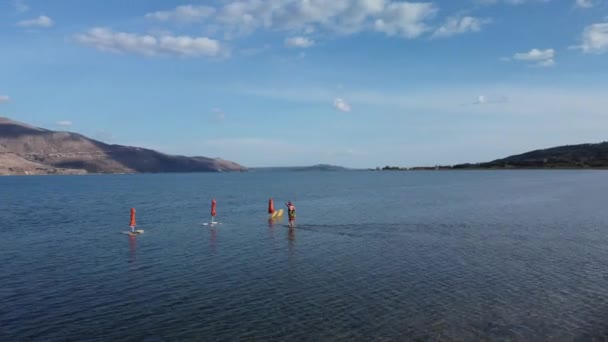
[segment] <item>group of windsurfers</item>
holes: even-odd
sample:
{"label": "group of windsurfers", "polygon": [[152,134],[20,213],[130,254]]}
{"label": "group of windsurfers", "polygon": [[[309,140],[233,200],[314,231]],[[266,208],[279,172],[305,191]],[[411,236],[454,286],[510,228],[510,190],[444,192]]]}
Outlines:
{"label": "group of windsurfers", "polygon": [[[296,213],[296,208],[294,204],[289,200],[286,204],[288,213],[289,227],[294,228],[295,227]],[[131,217],[129,225],[131,229],[131,234],[136,234],[135,227],[136,227],[135,208],[131,208]],[[212,220],[211,224],[215,223],[213,219],[216,214],[216,202],[214,198],[212,201],[211,212]],[[269,214],[274,214],[274,207],[272,199],[270,199],[269,208]]]}

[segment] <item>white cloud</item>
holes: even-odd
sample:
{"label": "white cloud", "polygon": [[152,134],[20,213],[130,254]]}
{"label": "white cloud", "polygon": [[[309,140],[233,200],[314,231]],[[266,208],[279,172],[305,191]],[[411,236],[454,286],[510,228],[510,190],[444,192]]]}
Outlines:
{"label": "white cloud", "polygon": [[214,57],[219,56],[224,52],[219,41],[204,37],[174,36],[167,34],[163,34],[159,36],[147,35],[141,35],[133,33],[117,32],[107,28],[98,27],[91,29],[85,33],[76,35],[75,37],[77,41],[83,44],[94,47],[102,51],[106,51],[128,53],[134,53],[149,56],[165,54],[189,57]]}
{"label": "white cloud", "polygon": [[140,35],[131,33],[117,32],[110,30],[112,29],[97,27],[99,28],[94,28],[85,33],[76,35],[76,40],[83,44],[91,46],[103,51],[124,52],[136,53],[146,55],[154,55],[158,53],[158,42],[155,36],[147,35]]}
{"label": "white cloud", "polygon": [[10,97],[6,95],[0,95],[0,103],[5,103],[10,101]]}
{"label": "white cloud", "polygon": [[29,6],[22,0],[14,0],[13,3],[15,10],[19,13],[23,13],[28,11],[29,10]]}
{"label": "white cloud", "polygon": [[224,5],[215,7],[201,6],[180,6],[171,11],[161,11],[147,14],[146,17],[165,21],[169,20],[198,21],[207,20],[207,28],[223,33],[227,38],[249,34],[259,29],[275,30],[302,33],[308,33],[322,31],[339,34],[351,34],[363,31],[374,31],[409,38],[415,38],[431,29],[427,21],[437,13],[437,8],[432,2],[415,2],[391,0],[238,0],[224,2]]}
{"label": "white cloud", "polygon": [[64,127],[68,127],[72,125],[72,122],[68,120],[64,120],[56,122],[57,125]]}
{"label": "white cloud", "polygon": [[375,20],[374,27],[376,31],[385,33],[388,35],[399,35],[408,38],[415,38],[431,29],[424,21],[434,16],[438,9],[431,3],[421,3],[395,2],[387,5],[381,13],[379,18]]}
{"label": "white cloud", "polygon": [[344,99],[340,98],[335,98],[333,104],[334,108],[342,112],[349,112],[351,111],[351,107],[350,106]]}
{"label": "white cloud", "polygon": [[591,8],[595,6],[597,4],[596,1],[592,0],[576,0],[575,2],[575,6],[579,8]]}
{"label": "white cloud", "polygon": [[552,49],[541,50],[537,49],[533,49],[528,52],[524,53],[516,53],[513,58],[517,60],[532,61],[541,61],[553,58],[554,56],[554,50]]}
{"label": "white cloud", "polygon": [[594,53],[599,54],[604,53],[608,51],[608,22],[604,23],[593,24],[586,27],[585,28],[582,35],[582,44],[578,46],[572,47],[581,50],[585,53]]}
{"label": "white cloud", "polygon": [[554,56],[555,58],[555,53],[554,49],[550,49],[542,50],[536,48],[524,53],[515,53],[513,57],[514,60],[521,61],[534,62],[534,65],[544,67],[549,67],[555,65]]}
{"label": "white cloud", "polygon": [[537,65],[537,66],[544,67],[550,67],[555,66],[556,63],[555,62],[553,59],[546,59],[548,60],[539,61]]}
{"label": "white cloud", "polygon": [[266,3],[251,0],[253,1],[239,1],[226,4],[223,8],[219,9],[218,13],[215,17],[216,24],[224,31],[230,34],[247,34],[252,32],[266,23],[269,27],[271,20],[270,15],[271,7],[269,7],[270,1]]}
{"label": "white cloud", "polygon": [[280,27],[288,29],[303,29],[309,25],[330,26],[334,24],[333,20],[339,20],[350,7],[355,3],[339,0],[335,1],[303,0],[297,0],[295,1],[285,1],[270,13],[274,22]]}
{"label": "white cloud", "polygon": [[174,9],[170,11],[160,11],[149,13],[145,15],[146,18],[161,21],[173,21],[183,23],[187,23],[196,22],[204,18],[209,17],[215,13],[215,8],[208,6],[204,6],[182,5],[184,6],[179,6]]}
{"label": "white cloud", "polygon": [[217,56],[221,51],[220,43],[218,41],[205,37],[174,36],[166,35],[160,37],[159,44],[159,48],[161,52],[167,52],[184,56]]}
{"label": "white cloud", "polygon": [[443,25],[435,30],[433,37],[449,37],[457,34],[461,34],[469,32],[476,32],[480,31],[483,25],[488,23],[492,20],[485,18],[477,18],[469,16],[460,17],[457,16],[453,17],[449,17]]}
{"label": "white cloud", "polygon": [[479,95],[476,99],[472,104],[475,105],[480,105],[495,104],[504,103],[508,102],[508,99],[504,96],[495,96]]}
{"label": "white cloud", "polygon": [[24,20],[17,23],[18,26],[22,27],[33,28],[31,27],[45,28],[49,28],[53,26],[54,25],[54,21],[50,18],[44,15],[42,15],[37,18],[28,20]]}
{"label": "white cloud", "polygon": [[385,11],[386,7],[391,1],[381,0],[361,0],[357,1],[345,2],[349,7],[345,8],[343,13],[337,14],[334,22],[329,25],[330,29],[342,34],[351,34],[373,28],[373,20],[378,18]]}
{"label": "white cloud", "polygon": [[299,37],[294,37],[285,39],[285,46],[291,48],[305,48],[312,47],[315,43],[315,41],[309,38],[305,37],[297,36]]}

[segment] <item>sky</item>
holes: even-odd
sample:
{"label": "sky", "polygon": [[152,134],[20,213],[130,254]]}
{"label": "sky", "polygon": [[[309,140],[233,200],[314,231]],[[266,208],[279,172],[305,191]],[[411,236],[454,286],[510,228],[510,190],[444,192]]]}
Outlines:
{"label": "sky", "polygon": [[607,140],[608,116],[608,0],[450,0],[421,2],[389,0],[221,0],[213,1],[133,0],[0,0],[0,115],[48,129],[73,131],[110,143],[149,147],[166,153],[226,158],[250,167],[305,165],[324,163],[354,167],[442,165],[487,161],[539,148]]}

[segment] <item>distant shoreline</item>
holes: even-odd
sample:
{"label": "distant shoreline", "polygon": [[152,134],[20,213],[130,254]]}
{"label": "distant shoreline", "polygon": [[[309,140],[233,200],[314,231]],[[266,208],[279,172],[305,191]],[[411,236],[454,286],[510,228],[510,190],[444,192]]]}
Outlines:
{"label": "distant shoreline", "polygon": [[[379,172],[383,173],[390,172],[441,172],[452,171],[456,172],[477,171],[608,171],[608,167],[594,168],[586,167],[588,168],[469,168],[465,169],[457,168],[450,169],[446,168],[438,169],[410,169],[388,170],[362,169],[357,169],[326,171],[318,170],[315,172],[322,173],[349,172]],[[68,173],[28,174],[0,174],[0,177],[30,177],[77,176],[101,176],[124,175],[153,175],[202,174],[220,174],[243,173],[256,173],[258,172],[240,171],[242,172],[231,171],[229,172],[168,172],[146,173],[94,173],[72,174]],[[275,170],[266,172],[286,172],[290,173],[295,172],[302,173],[302,171]],[[316,171],[307,171],[306,173],[312,172]]]}
{"label": "distant shoreline", "polygon": [[386,169],[387,170],[379,169],[381,170],[370,169],[364,170],[371,172],[386,172],[427,171],[507,171],[514,170],[512,171],[531,170],[542,170],[546,171],[553,170],[608,170],[608,166],[604,167],[525,167],[493,168],[481,168],[483,167],[475,168],[416,168]]}

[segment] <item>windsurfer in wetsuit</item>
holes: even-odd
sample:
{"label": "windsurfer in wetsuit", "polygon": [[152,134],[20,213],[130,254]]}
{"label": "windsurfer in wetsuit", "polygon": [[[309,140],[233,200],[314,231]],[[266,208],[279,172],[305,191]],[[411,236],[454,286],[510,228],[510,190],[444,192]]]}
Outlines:
{"label": "windsurfer in wetsuit", "polygon": [[293,228],[295,225],[296,213],[296,209],[294,205],[293,205],[291,201],[290,201],[286,204],[287,206],[288,211],[289,227]]}

